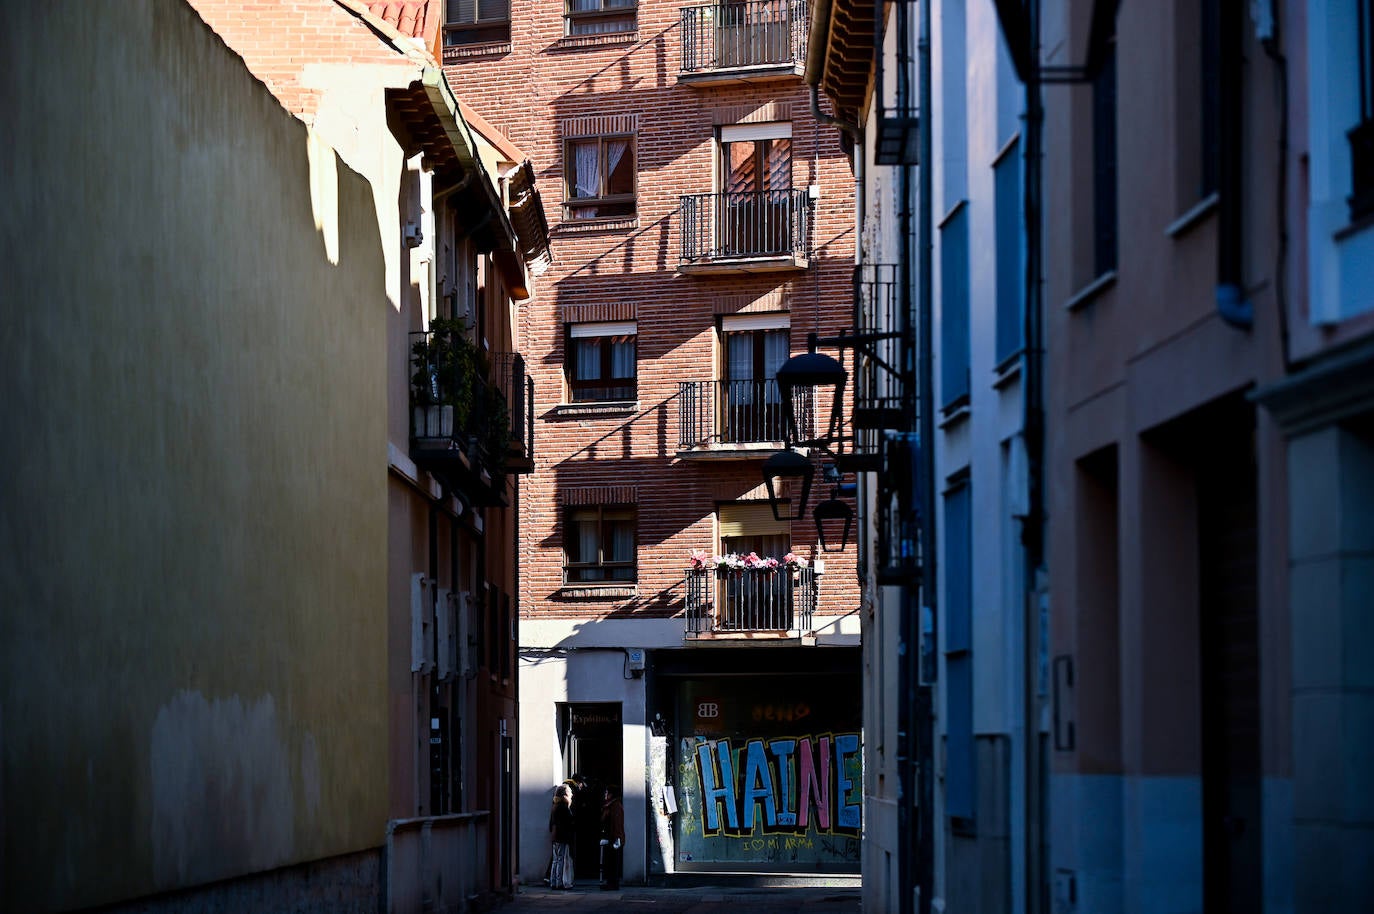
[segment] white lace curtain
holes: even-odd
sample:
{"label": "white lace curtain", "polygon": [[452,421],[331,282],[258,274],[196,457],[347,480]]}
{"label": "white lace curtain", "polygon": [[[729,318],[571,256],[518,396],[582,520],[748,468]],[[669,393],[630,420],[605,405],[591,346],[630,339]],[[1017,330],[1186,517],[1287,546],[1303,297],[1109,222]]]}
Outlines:
{"label": "white lace curtain", "polygon": [[635,533],[633,524],[627,521],[619,521],[610,523],[611,530],[609,553],[606,557],[608,561],[625,562],[633,561],[635,548]]}
{"label": "white lace curtain", "polygon": [[598,142],[579,142],[575,147],[575,191],[577,198],[601,196],[600,190],[601,184],[599,166],[600,151]]}
{"label": "white lace curtain", "polygon": [[635,351],[635,342],[633,337],[617,337],[612,340],[612,378],[626,379],[635,377],[636,366]]}
{"label": "white lace curtain", "polygon": [[727,336],[727,378],[732,383],[728,384],[730,402],[737,405],[753,403],[753,335],[749,333],[732,333]]}
{"label": "white lace curtain", "polygon": [[[616,193],[611,187],[611,177],[629,149],[629,138],[613,138],[580,142],[573,145],[574,199],[593,199]],[[579,206],[577,212],[580,218],[593,218],[598,214],[597,207]],[[602,149],[605,149],[605,163],[602,162]]]}
{"label": "white lace curtain", "polygon": [[609,13],[614,10],[622,9],[626,11],[625,15],[593,18],[581,17],[570,23],[570,34],[579,35],[589,35],[624,32],[633,28],[633,15],[634,3],[630,0],[572,0],[567,0],[567,9],[569,13],[605,11]]}
{"label": "white lace curtain", "polygon": [[600,340],[596,338],[574,340],[575,350],[575,378],[580,381],[595,380],[600,377]]}
{"label": "white lace curtain", "polygon": [[[776,379],[777,371],[789,356],[789,341],[787,332],[776,331],[766,333],[764,337],[764,376],[769,379]],[[769,384],[765,391],[765,395],[769,402],[776,403],[780,401],[780,392],[776,384]]]}

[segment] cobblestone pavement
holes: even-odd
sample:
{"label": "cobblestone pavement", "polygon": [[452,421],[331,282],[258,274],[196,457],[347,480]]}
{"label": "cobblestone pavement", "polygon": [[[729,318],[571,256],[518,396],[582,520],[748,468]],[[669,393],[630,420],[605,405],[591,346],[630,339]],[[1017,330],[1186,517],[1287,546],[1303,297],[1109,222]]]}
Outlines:
{"label": "cobblestone pavement", "polygon": [[701,886],[686,888],[623,887],[617,891],[599,891],[593,884],[565,891],[555,891],[543,886],[523,886],[512,900],[494,909],[494,914],[526,914],[530,912],[561,912],[581,914],[592,912],[618,912],[652,914],[815,914],[858,914],[860,909],[858,886],[740,887]]}

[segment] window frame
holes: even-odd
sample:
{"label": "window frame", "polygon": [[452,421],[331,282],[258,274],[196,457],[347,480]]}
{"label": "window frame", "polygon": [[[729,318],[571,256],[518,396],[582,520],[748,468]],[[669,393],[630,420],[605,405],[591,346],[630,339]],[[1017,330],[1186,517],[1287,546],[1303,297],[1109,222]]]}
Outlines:
{"label": "window frame", "polygon": [[[610,0],[595,0],[598,4],[597,9],[571,9],[573,0],[564,0],[564,37],[575,38],[591,37],[599,35],[621,35],[636,32],[638,27],[638,3],[633,0],[625,5],[613,6]],[[626,17],[629,21],[628,27],[603,31],[578,31],[574,24],[581,23],[612,21]]]}
{"label": "window frame", "polygon": [[[721,369],[721,381],[761,381],[776,380],[776,369],[770,374],[767,370],[767,337],[771,334],[781,335],[786,343],[784,348],[790,355],[791,339],[790,327],[785,324],[775,326],[759,327],[750,326],[738,327],[723,324],[720,330],[722,360]],[[734,337],[749,338],[751,372],[748,377],[740,378],[731,377],[730,343]]]}
{"label": "window frame", "polygon": [[[619,132],[565,137],[563,143],[563,188],[564,192],[563,215],[566,221],[582,222],[601,219],[631,219],[637,217],[638,169],[637,134],[632,132]],[[628,140],[628,153],[631,157],[631,189],[629,193],[614,194],[606,193],[610,177],[606,157],[607,140]],[[576,195],[575,145],[598,141],[598,195],[593,197],[580,197]],[[617,207],[628,204],[628,212],[576,216],[576,210],[587,207]]]}
{"label": "window frame", "polygon": [[[618,322],[612,323],[590,322],[567,324],[565,345],[565,361],[568,402],[582,404],[611,403],[638,400],[638,336],[636,322]],[[579,343],[588,340],[599,341],[599,373],[596,379],[577,379]],[[626,376],[614,376],[614,341],[624,341],[627,336],[633,348],[631,363],[633,374]],[[608,396],[602,397],[579,395],[583,390],[629,388],[629,396]]]}
{"label": "window frame", "polygon": [[[777,193],[789,193],[795,186],[796,151],[791,120],[785,120],[748,124],[721,125],[716,132],[716,168],[715,185],[718,193],[729,195],[755,194],[761,197]],[[729,186],[731,177],[730,150],[731,146],[752,144],[751,157],[755,163],[757,188],[746,191],[732,191]],[[770,187],[772,173],[767,169],[770,148],[779,141],[787,141],[787,187]]]}
{"label": "window frame", "polygon": [[[563,540],[563,580],[565,586],[624,586],[636,584],[638,580],[638,526],[637,505],[630,503],[607,503],[601,504],[564,506],[561,521]],[[576,541],[574,525],[579,514],[595,513],[597,525],[597,560],[592,562],[573,561],[570,547]],[[613,522],[628,520],[632,528],[634,543],[630,559],[626,561],[607,560],[606,553],[608,519]],[[585,578],[576,573],[589,570],[600,570],[604,576],[597,578]],[[629,568],[629,577],[611,577],[612,569]],[[608,518],[607,513],[619,513],[629,516]]]}
{"label": "window frame", "polygon": [[969,205],[967,200],[960,200],[939,227],[940,289],[939,301],[941,342],[939,396],[942,409],[948,412],[968,402],[971,394],[971,297]]}
{"label": "window frame", "polygon": [[[505,7],[505,16],[501,18],[481,19],[480,14],[482,0],[444,0],[443,44],[444,48],[496,43],[509,43],[511,39],[511,25],[510,0],[501,0]],[[473,15],[471,19],[454,19],[449,15],[453,4],[471,4]]]}
{"label": "window frame", "polygon": [[995,363],[1001,366],[1024,350],[1024,287],[1025,283],[1024,190],[1021,138],[1018,133],[1006,145],[999,159],[993,163],[996,301]]}

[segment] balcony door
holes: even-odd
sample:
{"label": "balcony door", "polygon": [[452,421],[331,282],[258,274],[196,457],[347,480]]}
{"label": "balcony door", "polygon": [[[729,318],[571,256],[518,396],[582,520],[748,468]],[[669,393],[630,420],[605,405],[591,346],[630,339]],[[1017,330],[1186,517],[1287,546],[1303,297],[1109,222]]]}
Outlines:
{"label": "balcony door", "polygon": [[[724,573],[718,583],[719,628],[723,630],[752,631],[781,631],[793,628],[792,576],[784,567],[776,571],[745,571]],[[781,560],[791,549],[789,523],[774,519],[771,507],[766,503],[722,504],[719,509],[719,526],[723,552],[744,555],[755,552],[760,558]]]}
{"label": "balcony door", "polygon": [[727,443],[771,442],[784,440],[786,422],[776,378],[778,368],[788,359],[790,348],[788,328],[748,329],[727,329],[723,333],[725,360],[723,435],[722,440]]}
{"label": "balcony door", "polygon": [[720,137],[722,201],[718,209],[722,223],[719,234],[726,256],[765,256],[791,253],[792,223],[792,161],[791,124],[787,122],[723,126]]}

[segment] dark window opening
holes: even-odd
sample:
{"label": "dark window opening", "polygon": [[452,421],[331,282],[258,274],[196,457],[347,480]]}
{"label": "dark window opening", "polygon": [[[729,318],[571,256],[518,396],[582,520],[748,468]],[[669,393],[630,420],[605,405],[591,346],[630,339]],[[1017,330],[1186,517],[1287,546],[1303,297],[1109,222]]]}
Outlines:
{"label": "dark window opening", "polygon": [[565,13],[568,35],[576,36],[633,32],[636,28],[636,0],[566,0]]}
{"label": "dark window opening", "polygon": [[446,46],[458,46],[494,42],[505,42],[510,40],[510,19],[509,0],[446,0],[445,11],[445,29],[444,42]]}
{"label": "dark window opening", "polygon": [[775,373],[790,355],[789,333],[787,329],[728,331],[724,335],[726,362],[721,404],[724,409],[722,439],[728,442],[744,442],[782,440],[785,436],[785,418]]}
{"label": "dark window opening", "polygon": [[632,334],[573,337],[569,340],[569,388],[573,402],[597,402],[635,400],[637,393],[636,337]]}
{"label": "dark window opening", "polygon": [[573,220],[633,216],[636,212],[636,183],[635,138],[630,135],[610,135],[571,139],[566,142],[564,150],[565,182],[565,217]]}
{"label": "dark window opening", "polygon": [[631,505],[604,505],[567,509],[565,516],[565,579],[567,583],[610,582],[633,582],[637,579],[636,559],[637,535],[636,508]]}
{"label": "dark window opening", "polygon": [[1015,143],[994,166],[996,291],[997,312],[996,331],[996,359],[1000,364],[1021,350],[1023,343],[1024,242],[1022,228],[1022,173],[1019,143]]}
{"label": "dark window opening", "polygon": [[1117,93],[1115,36],[1109,41],[1101,70],[1092,83],[1093,127],[1093,192],[1094,232],[1093,255],[1094,276],[1102,276],[1116,268],[1118,255],[1117,142]]}
{"label": "dark window opening", "polygon": [[1352,221],[1374,215],[1374,0],[1357,0],[1357,56],[1359,88],[1359,122],[1346,133],[1349,141],[1352,167],[1352,192],[1348,202]]}
{"label": "dark window opening", "polygon": [[962,203],[941,228],[941,295],[941,403],[946,410],[970,395],[970,365],[971,351],[968,205]]}
{"label": "dark window opening", "polygon": [[1204,0],[1200,5],[1200,63],[1201,97],[1200,123],[1201,167],[1199,178],[1199,199],[1218,191],[1219,155],[1219,126],[1221,106],[1221,0]]}

